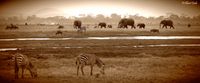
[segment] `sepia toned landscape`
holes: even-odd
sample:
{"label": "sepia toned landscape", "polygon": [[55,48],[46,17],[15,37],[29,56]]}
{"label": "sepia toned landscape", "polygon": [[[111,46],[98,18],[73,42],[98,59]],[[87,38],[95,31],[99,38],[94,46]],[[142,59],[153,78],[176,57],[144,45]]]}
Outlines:
{"label": "sepia toned landscape", "polygon": [[[200,81],[200,26],[200,8],[198,0],[182,0],[172,1],[150,0],[146,2],[137,0],[130,1],[110,0],[106,1],[96,0],[93,1],[89,0],[78,1],[64,0],[51,0],[48,2],[44,0],[28,1],[30,0],[13,0],[9,1],[2,1],[0,8],[0,66],[0,83],[199,83]],[[101,69],[96,62],[93,71],[93,75],[90,75],[90,66],[84,66],[85,75],[81,74],[77,75],[77,56],[83,54],[95,54],[105,65],[105,74],[100,73]],[[13,61],[13,55],[19,54],[17,53],[28,56],[27,60],[31,62],[37,70],[37,76],[35,79],[27,69],[24,73],[24,78],[21,78],[22,72],[20,68],[19,73],[19,78],[16,78],[15,75],[17,60]],[[83,56],[85,64],[90,61],[86,59],[91,57]],[[144,25],[144,27],[139,27]]]}

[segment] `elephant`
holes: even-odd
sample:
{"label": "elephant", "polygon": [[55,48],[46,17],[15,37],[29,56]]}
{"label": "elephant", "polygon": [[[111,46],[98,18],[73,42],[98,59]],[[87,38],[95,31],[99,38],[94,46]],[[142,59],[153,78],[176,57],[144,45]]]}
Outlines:
{"label": "elephant", "polygon": [[145,29],[145,24],[143,23],[139,23],[138,22],[137,27]]}
{"label": "elephant", "polygon": [[173,25],[173,21],[171,20],[162,20],[160,23],[160,29],[162,24],[163,25],[162,28],[165,28],[163,27],[167,28],[167,26],[170,26],[170,30],[171,28],[175,29]]}
{"label": "elephant", "polygon": [[101,22],[98,24],[98,28],[100,25],[100,28],[104,27],[105,29],[107,24],[105,22]]}
{"label": "elephant", "polygon": [[73,25],[75,29],[77,29],[81,28],[82,22],[79,20],[75,20],[74,23],[74,25]]}
{"label": "elephant", "polygon": [[124,18],[119,21],[118,28],[128,28],[128,25],[132,27],[130,28],[134,28],[135,29],[136,28],[134,24],[135,23],[133,19],[129,18]]}

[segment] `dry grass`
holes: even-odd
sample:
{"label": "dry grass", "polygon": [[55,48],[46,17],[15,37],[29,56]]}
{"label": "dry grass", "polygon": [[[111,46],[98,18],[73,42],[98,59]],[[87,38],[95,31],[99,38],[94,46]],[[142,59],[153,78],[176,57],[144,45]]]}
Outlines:
{"label": "dry grass", "polygon": [[[74,58],[63,58],[59,59],[54,56],[51,56],[45,59],[37,59],[32,57],[31,60],[37,65],[38,69],[39,77],[36,79],[30,79],[29,74],[30,73],[26,72],[28,78],[26,79],[15,80],[14,82],[18,83],[19,82],[29,82],[33,83],[37,82],[47,82],[54,83],[56,82],[63,83],[61,82],[74,83],[80,82],[85,83],[130,83],[134,82],[141,83],[150,83],[148,82],[157,83],[170,83],[185,82],[187,83],[192,81],[199,77],[200,61],[199,62],[200,57],[198,56],[192,56],[184,55],[180,57],[158,57],[142,53],[144,54],[139,54],[144,56],[139,58],[134,57],[130,58],[125,57],[117,58],[102,58],[106,65],[106,74],[104,75],[100,75],[99,78],[95,78],[95,76],[96,75],[92,76],[89,75],[90,70],[89,66],[84,68],[86,75],[87,76],[76,76],[76,69],[75,65]],[[12,75],[13,70],[9,69],[10,67],[5,71],[0,71],[9,75]],[[94,70],[94,74],[99,74],[98,73],[99,69],[98,71],[97,65]],[[14,79],[10,76],[11,78],[9,79]]]}
{"label": "dry grass", "polygon": [[[0,52],[0,81],[3,83],[14,83],[54,83],[93,83],[140,83],[191,83],[197,81],[199,81],[200,77],[199,72],[200,74],[200,56],[199,47],[155,47],[133,48],[115,48],[112,46],[119,46],[117,45],[125,46],[152,44],[189,44],[193,43],[198,44],[200,40],[140,40],[142,41],[134,40],[103,40],[99,41],[95,40],[82,40],[81,42],[77,40],[70,40],[66,41],[20,41],[0,42],[0,48],[15,47],[24,48],[18,52],[28,55],[33,62],[37,66],[38,70],[39,77],[35,79],[30,78],[28,71],[26,71],[26,77],[28,78],[22,79],[14,80],[14,72],[12,64],[9,64],[10,55],[17,51],[12,51]],[[139,29],[133,30],[127,29],[97,29],[89,28],[87,32],[83,34],[79,34],[69,25],[64,25],[65,29],[61,29],[65,32],[62,36],[56,36],[55,34],[58,26],[36,26],[33,25],[29,26],[19,26],[20,29],[16,30],[5,30],[4,26],[0,26],[0,38],[33,37],[75,37],[98,36],[124,36],[147,35],[200,35],[199,26],[192,26],[190,29],[185,26],[176,26],[175,25],[176,29],[162,29],[160,34],[153,34],[148,31],[152,28],[159,28],[156,26],[147,26],[147,29]],[[102,58],[106,65],[106,75],[100,75],[97,79],[95,76],[99,73],[97,67],[95,67],[94,72],[94,76],[89,76],[90,67],[86,67],[85,69],[86,76],[76,76],[76,69],[75,65],[74,58],[78,53],[93,53]],[[91,47],[89,48],[48,48],[51,47],[64,47],[67,46],[72,46]]]}
{"label": "dry grass", "polygon": [[199,32],[200,32],[199,27],[200,26],[193,26],[190,28],[189,28],[186,26],[175,26],[175,29],[160,29],[160,33],[158,34],[154,34],[150,32],[150,29],[157,28],[158,30],[159,26],[153,26],[153,25],[148,26],[144,29],[118,29],[116,25],[114,25],[114,28],[110,29],[107,28],[107,29],[94,28],[91,26],[88,28],[86,33],[82,34],[78,34],[76,30],[71,26],[73,25],[64,25],[65,28],[60,31],[63,31],[63,34],[58,36],[58,35],[56,36],[55,34],[58,29],[56,28],[59,26],[39,26],[35,25],[23,26],[24,25],[19,26],[19,29],[15,30],[5,30],[5,26],[1,25],[0,28],[0,33],[1,31],[0,38],[8,38],[25,37],[79,37],[96,36],[127,36],[144,35],[200,35]]}

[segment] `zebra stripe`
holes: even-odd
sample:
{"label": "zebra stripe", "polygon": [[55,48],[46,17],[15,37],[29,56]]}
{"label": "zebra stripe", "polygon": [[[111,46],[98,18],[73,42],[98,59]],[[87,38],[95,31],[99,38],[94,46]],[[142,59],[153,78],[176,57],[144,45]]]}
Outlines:
{"label": "zebra stripe", "polygon": [[88,57],[82,55],[81,58],[81,59],[86,60],[88,60]]}
{"label": "zebra stripe", "polygon": [[88,59],[88,57],[87,56],[81,55],[81,59],[80,60],[86,63],[86,62]]}
{"label": "zebra stripe", "polygon": [[16,58],[17,64],[18,65],[22,65],[22,64],[25,59],[23,55],[21,54],[16,54],[12,56],[12,61],[14,62]]}

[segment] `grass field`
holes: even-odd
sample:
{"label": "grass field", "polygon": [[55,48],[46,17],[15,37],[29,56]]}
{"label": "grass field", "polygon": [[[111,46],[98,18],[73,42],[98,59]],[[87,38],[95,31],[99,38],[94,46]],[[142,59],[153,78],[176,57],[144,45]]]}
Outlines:
{"label": "grass field", "polygon": [[[150,83],[148,82],[157,83],[185,83],[198,82],[199,80],[199,75],[200,63],[199,61],[200,57],[198,56],[191,56],[187,55],[179,56],[163,57],[159,57],[148,54],[141,54],[142,57],[132,57],[130,58],[126,57],[122,57],[102,58],[102,59],[106,64],[106,73],[105,75],[101,75],[99,78],[95,78],[95,76],[89,76],[89,67],[85,67],[86,75],[87,76],[76,76],[76,69],[75,65],[74,58],[59,58],[55,56],[48,54],[50,55],[41,55],[41,57],[40,58],[36,58],[32,57],[31,59],[36,65],[38,67],[39,77],[35,79],[30,78],[29,72],[27,70],[26,74],[26,78],[25,79],[13,80],[14,78],[14,70],[12,70],[12,66],[11,65],[7,65],[8,61],[4,60],[4,63],[1,59],[1,63],[7,64],[1,66],[1,77],[5,77],[8,83],[9,82],[13,82],[18,83],[25,82],[34,83],[42,82],[54,83],[56,82],[63,83],[61,82],[74,83],[80,82],[85,83],[117,83],[125,83],[123,82],[130,83],[134,82],[139,83]],[[98,74],[98,69],[96,66],[94,70],[94,74]]]}
{"label": "grass field", "polygon": [[[196,46],[176,47],[177,46],[155,47],[130,47],[137,45],[145,45],[172,44],[200,44],[200,40],[185,39],[181,40],[68,40],[42,41],[44,40],[36,41],[0,41],[0,48],[21,48],[21,51],[4,51],[0,52],[0,78],[1,82],[10,83],[65,83],[135,83],[133,82],[140,83],[189,83],[200,82],[200,60],[200,47]],[[65,28],[61,30],[64,32],[62,35],[55,35],[58,26],[42,26],[31,25],[27,26],[19,26],[19,30],[4,30],[5,26],[0,26],[0,38],[41,38],[46,37],[44,38],[71,37],[88,37],[95,36],[93,37],[122,36],[134,36],[143,35],[147,36],[150,35],[177,36],[181,35],[185,36],[187,35],[200,36],[200,26],[193,26],[189,28],[185,26],[175,26],[176,29],[160,29],[160,33],[151,33],[148,31],[152,28],[160,28],[157,26],[149,26],[145,29],[118,29],[114,27],[113,29],[96,29],[89,27],[86,33],[78,33],[73,29],[71,25],[65,25]],[[94,76],[89,76],[90,67],[86,67],[85,69],[86,76],[76,76],[76,68],[74,58],[80,53],[88,53],[95,54],[101,58],[106,65],[105,75],[100,75],[99,79]],[[14,72],[13,63],[10,63],[10,58],[12,54],[18,52],[23,54],[28,55],[31,60],[37,66],[38,70],[39,77],[35,79],[31,78],[29,73],[30,72],[26,71],[26,78],[22,79],[14,80]],[[98,69],[96,65],[94,69],[94,74],[98,74]],[[116,47],[121,46],[123,47]]]}
{"label": "grass field", "polygon": [[[199,26],[193,26],[189,28],[186,26],[175,26],[175,29],[159,29],[159,26],[151,25],[153,26],[146,26],[146,29],[130,29],[130,26],[129,29],[121,29],[115,28],[118,26],[114,24],[112,29],[106,28],[93,28],[93,26],[92,25],[88,26],[87,31],[86,33],[82,34],[78,34],[76,30],[74,29],[72,25],[64,25],[64,29],[61,29],[62,32],[63,30],[63,35],[55,35],[56,31],[58,30],[58,26],[52,25],[41,26],[33,25],[23,26],[25,25],[19,25],[19,29],[15,30],[5,30],[6,25],[2,25],[1,24],[0,29],[1,35],[0,33],[0,38],[8,38],[25,37],[32,38],[37,37],[41,38],[46,37],[80,37],[97,36],[129,36],[146,35],[144,36],[151,35],[174,35],[172,36],[181,35],[199,35],[200,31]],[[161,30],[159,34],[154,33],[150,33],[150,29],[155,29],[153,28]]]}

